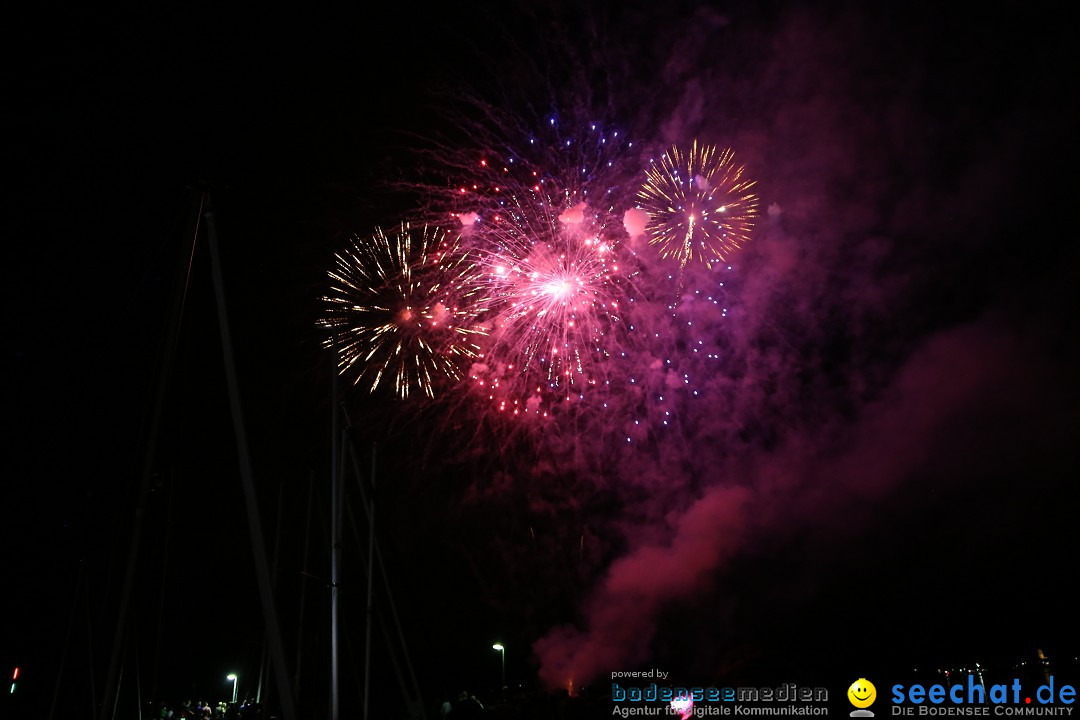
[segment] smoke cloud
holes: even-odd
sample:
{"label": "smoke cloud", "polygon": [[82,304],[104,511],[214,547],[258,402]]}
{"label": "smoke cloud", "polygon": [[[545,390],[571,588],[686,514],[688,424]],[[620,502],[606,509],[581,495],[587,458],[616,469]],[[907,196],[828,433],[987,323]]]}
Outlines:
{"label": "smoke cloud", "polygon": [[[753,555],[762,540],[843,527],[853,534],[903,497],[904,485],[948,467],[964,477],[978,476],[996,463],[1019,463],[999,428],[971,437],[963,428],[994,426],[987,418],[1032,418],[1035,425],[1069,411],[1046,405],[1051,380],[1064,372],[1053,354],[1051,335],[1024,330],[1000,288],[971,270],[994,259],[1002,242],[1001,218],[989,212],[1009,194],[1018,156],[1012,152],[988,154],[989,135],[1016,137],[1022,124],[1011,111],[986,116],[981,133],[970,129],[950,136],[970,161],[956,166],[935,155],[942,130],[965,108],[927,103],[922,89],[929,71],[923,49],[903,49],[888,24],[854,9],[831,17],[796,9],[770,23],[688,22],[661,38],[679,38],[663,71],[665,81],[679,89],[670,114],[657,120],[660,138],[685,145],[693,138],[732,146],[758,184],[764,211],[751,244],[726,266],[685,278],[676,320],[637,315],[646,327],[698,326],[709,364],[694,365],[665,356],[635,357],[632,397],[619,411],[618,452],[621,514],[614,524],[623,549],[600,571],[575,622],[552,627],[534,646],[542,680],[551,687],[581,686],[611,671],[634,669],[651,657],[665,612],[697,595],[738,597],[723,581],[735,560]],[[695,383],[707,405],[699,408],[671,397],[682,382]],[[630,237],[644,233],[644,220],[630,211],[623,218]],[[642,430],[642,414],[662,433],[682,418],[669,437]],[[721,63],[708,56],[719,43],[733,49]],[[654,277],[679,270],[659,265],[649,268]],[[715,288],[707,302],[695,288]],[[1033,443],[1039,429],[1018,433]],[[743,65],[729,64],[744,49]],[[964,277],[965,297],[954,279]]]}

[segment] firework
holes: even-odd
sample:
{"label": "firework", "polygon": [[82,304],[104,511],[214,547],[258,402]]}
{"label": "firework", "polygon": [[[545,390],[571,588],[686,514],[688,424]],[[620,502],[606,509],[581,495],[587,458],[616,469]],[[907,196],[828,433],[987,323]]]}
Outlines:
{"label": "firework", "polygon": [[490,327],[482,360],[474,365],[472,376],[478,390],[495,403],[500,411],[546,415],[552,402],[579,400],[590,386],[595,386],[603,371],[600,364],[608,354],[608,337],[619,318],[618,266],[613,246],[579,218],[585,213],[574,207],[557,214],[551,206],[538,218],[529,215],[522,225],[506,222],[485,237],[489,249],[480,254]]}
{"label": "firework", "polygon": [[578,401],[603,378],[603,362],[610,354],[613,327],[618,323],[623,280],[617,258],[620,236],[624,234],[621,217],[629,199],[623,189],[631,186],[637,166],[628,160],[633,144],[617,130],[595,123],[578,123],[550,115],[531,132],[514,123],[497,125],[489,132],[477,131],[487,150],[444,148],[437,161],[455,181],[448,187],[422,186],[432,217],[459,225],[467,248],[477,258],[484,301],[481,316],[489,335],[482,343],[482,354],[470,372],[471,384],[496,410],[512,415],[547,416],[555,404]]}
{"label": "firework", "polygon": [[662,257],[678,260],[681,268],[692,261],[710,265],[721,262],[748,240],[757,210],[758,198],[752,191],[755,182],[743,178],[744,168],[733,163],[733,152],[729,149],[718,152],[716,146],[703,146],[694,141],[688,153],[674,146],[662,156],[659,163],[652,163],[646,172],[646,180],[638,193],[641,208],[650,216],[646,228],[650,244],[656,248]]}
{"label": "firework", "polygon": [[324,299],[326,314],[320,324],[331,329],[334,335],[326,344],[338,344],[340,373],[353,375],[353,383],[373,392],[385,383],[391,383],[396,394],[404,399],[417,391],[432,398],[439,381],[461,378],[461,365],[477,355],[476,338],[484,332],[472,322],[472,307],[477,301],[476,268],[457,240],[449,238],[443,230],[425,228],[417,232],[404,223],[396,237],[389,237],[379,227],[370,238],[354,239],[346,250],[336,254],[335,268],[329,272],[331,291]]}
{"label": "firework", "polygon": [[[400,287],[392,292],[397,304],[369,301],[354,305],[379,310],[341,323],[364,331],[349,347],[342,364],[362,362],[356,378],[373,389],[389,375],[402,396],[418,389],[431,396],[435,380],[460,380],[446,396],[454,405],[486,417],[558,418],[571,435],[585,433],[627,446],[650,443],[697,417],[697,407],[718,364],[723,338],[725,279],[713,266],[748,238],[758,201],[730,152],[693,143],[686,153],[676,146],[649,167],[643,188],[641,159],[631,140],[614,127],[585,120],[583,112],[554,113],[528,120],[477,102],[470,117],[463,116],[454,139],[433,140],[425,151],[423,174],[408,186],[420,201],[414,219],[460,232],[453,255],[467,257],[448,300],[422,282],[408,302]],[[453,321],[439,328],[401,323],[402,308],[431,308],[437,301],[450,310]],[[393,284],[366,274],[352,286],[379,287],[381,297]],[[628,238],[643,231],[657,252],[640,252]],[[454,273],[441,266],[431,277],[444,279]],[[669,266],[668,258],[679,259],[679,271]],[[369,259],[355,264],[379,266]],[[420,309],[421,320],[433,313]]]}
{"label": "firework", "polygon": [[421,198],[420,220],[433,225],[451,223],[467,231],[488,226],[513,213],[533,215],[544,206],[559,206],[558,212],[576,207],[588,213],[590,221],[602,228],[621,227],[621,215],[632,203],[634,182],[640,171],[635,143],[620,129],[591,118],[581,109],[524,118],[472,99],[457,114],[455,135],[428,141],[428,146],[419,151],[426,160],[423,174],[416,180],[402,184]]}

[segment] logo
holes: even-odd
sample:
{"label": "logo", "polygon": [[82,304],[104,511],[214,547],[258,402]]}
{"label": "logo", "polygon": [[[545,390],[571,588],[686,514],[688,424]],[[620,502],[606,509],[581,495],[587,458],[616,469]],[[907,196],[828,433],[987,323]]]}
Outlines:
{"label": "logo", "polygon": [[1039,686],[1035,692],[1024,691],[1020,678],[1014,677],[1010,683],[985,685],[979,672],[967,675],[967,682],[950,683],[948,687],[938,684],[927,687],[921,684],[908,686],[897,684],[892,686],[892,715],[908,716],[945,715],[1011,716],[1032,715],[1071,715],[1073,708],[1058,705],[1070,706],[1075,703],[1076,691],[1074,686],[1055,682],[1054,675],[1046,676],[1047,684]]}
{"label": "logo", "polygon": [[850,717],[874,717],[874,713],[866,708],[870,707],[874,702],[876,698],[876,688],[872,683],[864,678],[861,678],[852,683],[848,689],[847,694],[849,700],[856,709],[850,713]]}

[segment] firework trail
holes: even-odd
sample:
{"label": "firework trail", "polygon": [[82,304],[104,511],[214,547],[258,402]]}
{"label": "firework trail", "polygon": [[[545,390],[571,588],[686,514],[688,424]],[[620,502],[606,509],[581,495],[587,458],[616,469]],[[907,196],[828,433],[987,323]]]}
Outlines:
{"label": "firework trail", "polygon": [[[456,239],[451,240],[443,230],[424,228],[417,232],[404,223],[392,239],[379,227],[369,239],[354,239],[346,250],[336,254],[336,267],[328,273],[331,283],[330,292],[324,299],[326,315],[319,323],[334,332],[339,353],[339,372],[354,375],[353,383],[373,392],[384,383],[391,383],[397,396],[404,398],[418,392],[433,398],[436,386],[443,381],[461,378],[460,363],[477,356],[476,339],[483,331],[471,322],[471,310],[478,288],[472,277],[475,267]],[[334,345],[335,339],[330,337],[325,344]]]}
{"label": "firework trail", "polygon": [[709,265],[724,261],[748,239],[757,211],[757,197],[752,191],[755,182],[743,178],[744,167],[734,165],[732,149],[717,152],[716,146],[700,144],[695,140],[687,153],[674,146],[662,155],[659,163],[651,163],[646,173],[646,180],[638,194],[642,208],[648,215],[647,231],[650,243],[663,257],[678,260],[682,268],[692,261]]}

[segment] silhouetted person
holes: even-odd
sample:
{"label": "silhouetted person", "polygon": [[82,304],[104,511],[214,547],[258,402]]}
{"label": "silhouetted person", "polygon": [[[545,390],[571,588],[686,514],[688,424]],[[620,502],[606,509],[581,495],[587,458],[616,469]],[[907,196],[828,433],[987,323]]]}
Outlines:
{"label": "silhouetted person", "polygon": [[461,691],[458,696],[457,702],[453,704],[451,712],[448,716],[448,720],[469,720],[483,717],[484,713],[483,705],[477,700],[475,696],[470,696],[467,691]]}

